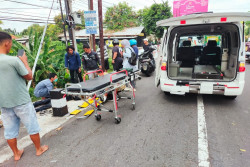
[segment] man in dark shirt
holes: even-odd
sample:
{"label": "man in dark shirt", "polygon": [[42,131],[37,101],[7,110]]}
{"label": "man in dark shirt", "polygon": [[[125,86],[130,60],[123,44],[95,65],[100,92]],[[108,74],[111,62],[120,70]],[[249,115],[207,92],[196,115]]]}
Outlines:
{"label": "man in dark shirt", "polygon": [[[100,60],[96,52],[92,51],[91,50],[90,46],[88,44],[84,44],[83,47],[83,48],[85,52],[84,54],[83,52],[82,59],[83,69],[85,73],[90,73],[88,72],[96,71],[99,67],[100,69],[102,68],[100,64]],[[88,74],[89,78],[89,79],[93,79],[95,75],[93,72],[92,74]]]}
{"label": "man in dark shirt", "polygon": [[68,46],[66,49],[67,53],[65,55],[65,66],[67,70],[67,73],[69,68],[71,79],[71,83],[76,83],[75,73],[76,73],[81,83],[83,80],[81,74],[81,63],[80,56],[76,51],[75,53],[75,48],[72,46]]}
{"label": "man in dark shirt", "polygon": [[148,39],[146,37],[144,40],[144,45],[143,46],[144,52],[148,51],[151,45],[148,41]]}
{"label": "man in dark shirt", "polygon": [[113,46],[114,46],[112,50],[112,58],[113,70],[115,71],[119,71],[123,66],[122,67],[123,60],[121,54],[122,51],[120,47],[119,49],[119,41],[118,39],[114,39],[113,42]]}

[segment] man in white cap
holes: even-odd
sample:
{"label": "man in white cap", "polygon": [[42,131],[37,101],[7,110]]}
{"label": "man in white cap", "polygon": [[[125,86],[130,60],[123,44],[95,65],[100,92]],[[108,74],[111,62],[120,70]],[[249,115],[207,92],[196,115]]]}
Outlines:
{"label": "man in white cap", "polygon": [[151,45],[148,41],[148,39],[146,38],[142,41],[144,41],[144,45],[143,46],[144,52],[148,51]]}

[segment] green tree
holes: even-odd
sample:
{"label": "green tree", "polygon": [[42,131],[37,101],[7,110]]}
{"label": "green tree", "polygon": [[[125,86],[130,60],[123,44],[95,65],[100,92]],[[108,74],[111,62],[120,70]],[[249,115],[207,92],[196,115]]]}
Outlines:
{"label": "green tree", "polygon": [[[64,63],[65,45],[65,44],[60,41],[51,41],[50,35],[46,35],[44,41],[41,53],[40,53],[35,72],[32,86],[34,87],[38,82],[42,80],[47,78],[48,74],[52,72],[57,73],[57,74],[59,78],[58,86],[60,87],[64,87],[65,83],[69,80],[69,75],[65,73]],[[41,39],[41,35],[39,37],[37,32],[33,32],[33,28],[29,33],[29,49],[24,46],[20,43],[16,42],[18,41],[13,40],[13,46],[9,54],[14,56],[18,54],[17,53],[18,49],[24,49],[28,58],[31,68],[33,67],[34,63],[40,43]]]}
{"label": "green tree", "polygon": [[[0,25],[4,24],[3,23],[0,19]],[[1,26],[0,28],[0,32],[2,30]]]}
{"label": "green tree", "polygon": [[23,30],[21,33],[23,35],[29,35],[30,31],[31,33],[31,28],[32,30],[33,31],[35,32],[39,35],[37,36],[41,36],[43,32],[44,28],[44,26],[40,26],[39,24],[32,24],[32,25],[28,27],[28,28]]}
{"label": "green tree", "polygon": [[12,35],[18,36],[20,34],[15,30],[17,29],[10,29],[10,28],[2,30]]}
{"label": "green tree", "polygon": [[[32,99],[32,101],[37,100],[37,99],[34,95],[33,91],[36,84],[40,81],[47,78],[48,74],[52,72],[56,73],[57,74],[59,79],[57,85],[57,87],[64,87],[65,83],[69,82],[70,78],[69,74],[65,72],[64,63],[65,45],[63,42],[59,41],[51,41],[50,35],[46,35],[44,41],[41,53],[40,53],[33,79],[32,86],[29,91]],[[11,50],[9,54],[13,56],[17,56],[18,49],[24,49],[28,58],[29,64],[31,68],[33,67],[41,39],[41,36],[38,36],[38,33],[33,31],[33,28],[29,33],[29,49],[20,43],[14,40],[13,39],[13,44]]]}
{"label": "green tree", "polygon": [[250,37],[250,21],[246,21],[245,24],[246,25],[245,28],[245,34],[249,39]]}
{"label": "green tree", "polygon": [[58,40],[58,35],[63,32],[63,29],[59,28],[59,26],[58,25],[50,24],[49,24],[47,28],[46,35],[47,37],[47,35],[52,39],[50,40],[54,41]]}
{"label": "green tree", "polygon": [[54,21],[55,23],[58,27],[60,29],[63,31],[64,22],[66,15],[63,15],[63,20],[60,13],[58,16],[57,14],[54,18]]}
{"label": "green tree", "polygon": [[136,12],[133,11],[133,7],[130,6],[125,2],[121,3],[117,3],[119,4],[112,7],[107,8],[107,10],[105,14],[105,18],[104,23],[107,27],[107,29],[112,30],[121,30],[127,27],[134,27],[139,25]]}
{"label": "green tree", "polygon": [[154,4],[149,8],[144,8],[144,9],[139,11],[138,14],[139,15],[138,18],[142,21],[143,25],[144,26],[147,33],[148,34],[152,34],[159,38],[162,37],[164,30],[164,28],[160,27],[156,27],[156,22],[160,20],[166,19],[172,17],[171,8],[168,4],[168,1],[165,2],[160,4]]}

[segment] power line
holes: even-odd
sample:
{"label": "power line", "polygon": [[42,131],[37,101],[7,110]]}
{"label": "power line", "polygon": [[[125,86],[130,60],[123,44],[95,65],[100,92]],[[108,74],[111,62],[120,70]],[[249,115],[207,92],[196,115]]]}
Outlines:
{"label": "power line", "polygon": [[[41,21],[37,20],[39,21],[24,20],[14,19],[10,19],[0,18],[0,20],[12,21],[17,22],[24,22],[37,23],[46,23],[46,21]],[[51,24],[56,24],[54,23],[48,23]]]}
{"label": "power line", "polygon": [[[13,0],[3,0],[6,1],[16,3],[27,5],[32,6],[44,8],[51,9],[51,8],[44,6],[42,6],[34,4],[27,3]],[[55,9],[53,10],[57,10],[59,9]]]}
{"label": "power line", "polygon": [[[54,1],[44,0],[39,0],[39,1],[52,2]],[[57,3],[58,3],[58,2],[57,1]]]}
{"label": "power line", "polygon": [[6,12],[1,12],[0,10],[0,13],[5,14],[5,13],[10,14],[12,14],[20,16],[29,16],[37,18],[48,18],[46,17],[37,16],[33,15],[29,15],[17,13],[5,11]]}
{"label": "power line", "polygon": [[[45,21],[47,20],[37,19],[29,18],[15,17],[8,17],[0,16],[0,21],[2,18],[7,19],[12,19],[25,20],[32,20],[36,21],[37,20],[41,21]],[[53,22],[55,21],[53,20],[48,20]]]}
{"label": "power line", "polygon": [[[12,10],[21,9],[19,10],[24,9],[41,9],[43,8],[0,8],[0,10],[10,10],[14,9]],[[44,10],[45,9],[43,9],[43,10]]]}

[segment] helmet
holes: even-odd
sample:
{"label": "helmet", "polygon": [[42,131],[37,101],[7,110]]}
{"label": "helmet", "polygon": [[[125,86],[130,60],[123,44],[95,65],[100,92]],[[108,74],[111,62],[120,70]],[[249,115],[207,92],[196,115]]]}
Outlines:
{"label": "helmet", "polygon": [[118,44],[119,46],[119,40],[115,38],[115,40],[114,38],[112,43],[114,44],[112,45]]}
{"label": "helmet", "polygon": [[130,39],[132,40],[129,40],[131,47],[133,45],[137,45],[137,41],[134,39]]}

